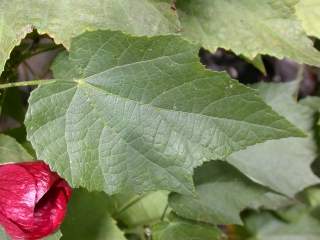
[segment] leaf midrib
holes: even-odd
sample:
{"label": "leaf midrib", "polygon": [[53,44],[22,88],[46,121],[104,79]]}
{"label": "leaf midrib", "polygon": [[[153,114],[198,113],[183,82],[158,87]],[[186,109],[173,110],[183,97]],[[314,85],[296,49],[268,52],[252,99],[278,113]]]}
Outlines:
{"label": "leaf midrib", "polygon": [[[266,128],[279,131],[282,132],[286,133],[289,131],[279,129],[274,127],[260,124],[256,123],[249,122],[242,120],[235,119],[229,118],[217,117],[201,113],[185,112],[187,111],[175,110],[169,109],[157,106],[155,106],[149,103],[142,103],[136,100],[124,97],[113,93],[96,85],[94,85],[86,81],[80,81],[80,86],[83,85],[96,90],[102,92],[107,95],[110,95],[115,96],[122,99],[126,101],[131,101],[136,103],[140,105],[141,106],[150,106],[160,111],[167,111],[176,113],[179,112],[187,114],[191,114],[207,118],[211,118],[220,121],[233,121],[238,122],[241,124],[247,124],[252,125],[258,127]],[[189,82],[185,82],[179,86],[175,86],[175,88],[179,87],[184,84],[199,80],[206,79],[207,77],[203,78],[201,78],[195,79]],[[229,96],[219,99],[220,100],[227,98],[237,97],[243,94],[239,94],[237,95],[233,95]],[[75,81],[79,86],[79,80]],[[277,120],[282,122],[282,119]],[[243,95],[247,94],[248,93],[244,93]]]}

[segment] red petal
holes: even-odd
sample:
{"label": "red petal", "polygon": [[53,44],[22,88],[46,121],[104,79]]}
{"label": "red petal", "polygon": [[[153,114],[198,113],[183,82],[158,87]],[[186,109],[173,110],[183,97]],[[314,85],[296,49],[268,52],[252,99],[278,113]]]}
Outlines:
{"label": "red petal", "polygon": [[12,164],[5,165],[0,165],[0,212],[6,217],[12,221],[20,225],[25,226],[29,226],[33,218],[34,207],[36,200],[36,187],[34,179],[32,175],[27,172],[24,168],[18,165]]}
{"label": "red petal", "polygon": [[[32,236],[45,236],[58,229],[64,218],[66,213],[67,205],[69,198],[66,194],[65,189],[65,185],[62,183],[66,182],[62,180],[60,182],[53,186],[47,194],[43,197],[36,206],[35,213],[35,222],[33,232],[36,233]],[[69,185],[67,189],[70,189]]]}
{"label": "red petal", "polygon": [[25,168],[34,178],[36,183],[37,191],[36,198],[36,202],[38,202],[47,192],[50,188],[56,181],[60,179],[60,178],[56,173],[52,172],[51,171],[47,164],[41,161],[36,161],[38,162],[32,162],[20,163],[19,165]]}
{"label": "red petal", "polygon": [[19,239],[23,239],[25,240],[25,233],[21,230],[19,226],[18,226],[13,222],[9,220],[3,215],[0,212],[0,223],[5,229],[8,235],[10,235],[13,239],[14,240]]}
{"label": "red petal", "polygon": [[46,236],[58,229],[64,218],[67,208],[67,204],[70,198],[72,190],[68,183],[58,176],[55,172],[51,172],[50,168],[43,162],[37,161],[38,162],[0,165],[0,224],[3,225],[7,233],[14,239],[35,240]]}

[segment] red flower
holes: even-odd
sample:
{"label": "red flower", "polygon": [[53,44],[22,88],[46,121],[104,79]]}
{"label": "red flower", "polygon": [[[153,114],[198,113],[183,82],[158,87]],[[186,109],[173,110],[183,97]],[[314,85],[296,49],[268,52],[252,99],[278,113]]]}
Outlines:
{"label": "red flower", "polygon": [[34,162],[5,164],[0,165],[0,223],[9,235],[14,239],[32,240],[44,237],[52,233],[58,229],[64,218],[72,190],[66,181],[57,174],[51,171],[47,164],[41,161]]}

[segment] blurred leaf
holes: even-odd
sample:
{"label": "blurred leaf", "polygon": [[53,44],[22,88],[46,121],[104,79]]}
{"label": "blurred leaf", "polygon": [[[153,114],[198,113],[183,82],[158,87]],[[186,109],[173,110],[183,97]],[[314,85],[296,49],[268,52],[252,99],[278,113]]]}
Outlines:
{"label": "blurred leaf", "polygon": [[267,54],[281,59],[287,57],[301,63],[307,63],[311,65],[320,66],[320,53],[313,46],[312,41],[308,38],[295,15],[294,8],[294,4],[298,1],[260,0],[230,0],[226,1],[216,0],[177,0],[178,13],[181,21],[181,34],[187,38],[200,43],[206,48],[214,51],[219,47],[230,49],[237,54],[242,54],[250,59],[254,59],[258,54]]}
{"label": "blurred leaf", "polygon": [[298,17],[302,22],[302,24],[307,33],[308,34],[315,37],[320,38],[320,1],[318,0],[300,0],[298,4],[296,6],[296,13]]}
{"label": "blurred leaf", "polygon": [[296,97],[299,82],[291,82],[278,84],[274,83],[263,83],[255,85],[263,98],[275,111],[284,116],[297,126],[309,133],[307,138],[291,138],[276,140],[272,140],[249,147],[246,149],[235,153],[228,157],[227,161],[238,168],[241,171],[255,181],[271,188],[276,191],[291,197],[308,186],[319,183],[319,179],[313,173],[310,166],[317,156],[317,148],[312,134],[314,110],[297,102]]}
{"label": "blurred leaf", "polygon": [[305,98],[300,101],[300,103],[311,108],[315,111],[319,111],[320,109],[320,97],[314,96],[309,96]]}
{"label": "blurred leaf", "polygon": [[59,231],[57,231],[57,232],[48,237],[47,237],[43,240],[59,240],[62,236],[61,232]]}
{"label": "blurred leaf", "polygon": [[6,234],[2,227],[0,227],[0,239],[3,240],[11,240]]}
{"label": "blurred leaf", "polygon": [[124,234],[120,230],[117,226],[115,222],[110,215],[108,209],[110,199],[103,193],[94,192],[90,193],[82,189],[75,189],[72,196],[71,200],[68,205],[68,214],[61,227],[62,236],[61,240],[69,240],[73,239],[82,240],[125,240]]}
{"label": "blurred leaf", "polygon": [[[50,236],[43,238],[43,240],[58,240],[60,239],[62,235],[60,231],[57,231],[57,232],[53,234]],[[0,239],[3,240],[12,240],[5,232],[0,226]]]}
{"label": "blurred leaf", "polygon": [[118,220],[119,219],[129,227],[134,227],[140,225],[149,225],[160,220],[165,210],[168,203],[168,193],[163,191],[160,191],[147,194],[137,201],[136,201],[125,210],[120,213],[116,214]]}
{"label": "blurred leaf", "polygon": [[170,222],[166,222],[160,223],[152,227],[152,232],[153,240],[222,240],[222,233],[216,227],[199,223],[197,223],[177,218],[170,220]]}
{"label": "blurred leaf", "polygon": [[275,214],[271,212],[267,211],[263,211],[249,214],[250,215],[244,218],[245,226],[246,230],[250,233],[251,237],[247,239],[262,240],[318,240],[320,236],[320,221],[312,216],[308,208],[303,208],[302,209],[300,205],[291,207],[287,210],[283,210],[282,215],[286,215],[287,219],[283,219]]}
{"label": "blurred leaf", "polygon": [[262,73],[265,75],[267,74],[265,65],[264,64],[263,60],[261,55],[257,55],[254,59],[251,60],[245,57],[244,57],[246,61],[250,63],[255,67]]}
{"label": "blurred leaf", "polygon": [[178,194],[171,194],[169,200],[170,205],[172,208],[179,216],[196,221],[214,224],[240,224],[241,220],[239,214],[243,209],[247,207],[260,205],[259,202],[263,202],[266,198],[265,194],[269,192],[267,189],[253,182],[235,168],[227,163],[220,161],[211,161],[196,169],[194,177],[196,192],[194,197],[190,196],[185,196]]}
{"label": "blurred leaf", "polygon": [[15,162],[21,162],[30,160],[34,159],[15,139],[9,136],[2,134],[0,134],[0,163]]}
{"label": "blurred leaf", "polygon": [[146,35],[165,34],[175,32],[179,29],[179,24],[175,12],[170,9],[171,0],[124,0],[120,1],[116,0],[92,1],[80,0],[31,0],[27,1],[23,0],[0,0],[0,24],[1,34],[0,43],[1,47],[0,56],[0,72],[2,71],[5,62],[14,46],[18,44],[23,37],[35,27],[40,34],[46,33],[53,37],[56,43],[61,43],[68,48],[70,45],[71,38],[87,30],[106,29],[120,30],[137,35]]}
{"label": "blurred leaf", "polygon": [[[299,193],[299,198],[303,199],[303,201],[307,204],[312,207],[315,207],[320,206],[320,186],[318,185],[316,186],[312,186],[304,190],[303,192]],[[319,216],[320,218],[320,215]]]}

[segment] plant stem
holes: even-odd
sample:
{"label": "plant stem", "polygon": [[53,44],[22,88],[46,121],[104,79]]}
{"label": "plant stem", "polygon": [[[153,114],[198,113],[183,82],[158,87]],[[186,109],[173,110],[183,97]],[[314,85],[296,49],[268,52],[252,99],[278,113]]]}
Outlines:
{"label": "plant stem", "polygon": [[169,207],[169,204],[167,203],[165,208],[163,212],[161,217],[161,221],[164,221],[167,211]]}
{"label": "plant stem", "polygon": [[39,85],[52,83],[56,81],[57,80],[33,80],[31,81],[14,82],[2,84],[0,84],[0,89],[10,88],[13,87],[28,86]]}
{"label": "plant stem", "polygon": [[119,215],[125,211],[139,201],[144,197],[146,196],[144,195],[138,195],[134,197],[128,202],[120,209],[119,210],[117,214],[118,215]]}

